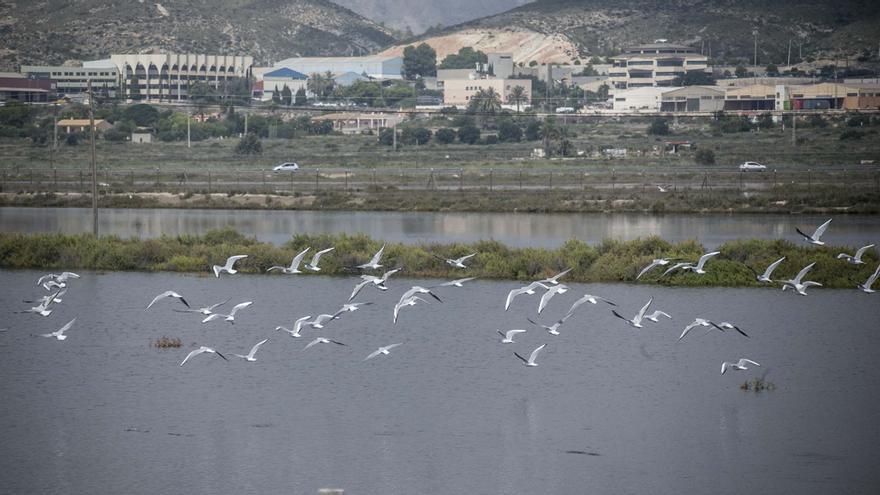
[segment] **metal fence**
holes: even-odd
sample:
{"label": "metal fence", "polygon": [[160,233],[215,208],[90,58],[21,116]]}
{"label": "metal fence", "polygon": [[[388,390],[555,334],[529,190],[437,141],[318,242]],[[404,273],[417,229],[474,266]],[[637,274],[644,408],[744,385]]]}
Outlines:
{"label": "metal fence", "polygon": [[[330,191],[349,192],[368,191],[374,193],[385,191],[579,191],[610,196],[617,194],[678,192],[683,191],[730,191],[759,193],[776,191],[782,188],[807,191],[838,188],[869,193],[880,193],[880,168],[870,167],[767,170],[763,172],[746,172],[705,168],[682,168],[607,170],[572,168],[555,169],[473,169],[451,168],[417,169],[316,169],[293,172],[274,172],[270,170],[151,169],[101,169],[98,174],[98,184],[101,191],[117,193],[136,192],[288,194],[307,194]],[[3,192],[89,193],[91,189],[91,172],[86,169],[2,169],[0,188]]]}

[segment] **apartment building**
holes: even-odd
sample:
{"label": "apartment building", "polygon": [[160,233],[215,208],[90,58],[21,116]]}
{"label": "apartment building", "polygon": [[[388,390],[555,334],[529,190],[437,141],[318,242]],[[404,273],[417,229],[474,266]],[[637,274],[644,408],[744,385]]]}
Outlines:
{"label": "apartment building", "polygon": [[615,88],[622,89],[642,87],[671,86],[676,78],[692,71],[701,71],[709,75],[708,58],[700,54],[693,48],[686,46],[667,43],[652,43],[627,48],[624,53],[612,58],[612,67],[609,72],[610,79]]}

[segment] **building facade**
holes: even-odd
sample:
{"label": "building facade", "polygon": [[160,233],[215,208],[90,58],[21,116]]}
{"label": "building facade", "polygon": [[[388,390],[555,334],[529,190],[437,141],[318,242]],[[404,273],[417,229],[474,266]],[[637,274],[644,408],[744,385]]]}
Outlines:
{"label": "building facade", "polygon": [[280,96],[285,86],[291,91],[291,98],[293,98],[300,89],[307,90],[308,77],[304,74],[298,72],[287,68],[282,68],[263,74],[262,87],[262,100],[271,100],[276,93]]}
{"label": "building facade", "polygon": [[56,90],[59,95],[81,94],[87,92],[88,83],[91,81],[93,92],[104,96],[115,97],[118,89],[118,73],[115,67],[89,67],[83,66],[79,67],[61,66],[22,66],[20,72],[30,78],[53,80],[56,85]]}
{"label": "building facade", "polygon": [[16,74],[11,74],[0,76],[0,101],[16,100],[23,103],[46,102],[55,100],[57,98],[56,91],[56,82],[50,79],[41,79],[26,77]]}
{"label": "building facade", "polygon": [[447,106],[468,106],[471,100],[479,91],[491,88],[500,95],[501,103],[505,105],[516,105],[508,100],[513,88],[518,86],[523,87],[525,100],[520,103],[520,107],[528,107],[531,103],[532,81],[528,79],[505,79],[487,78],[474,80],[460,79],[452,79],[444,81],[444,95],[443,104]]}
{"label": "building facade", "polygon": [[[112,54],[110,59],[117,69],[120,78],[119,91],[125,98],[146,100],[171,101],[187,99],[189,86],[196,83],[203,83],[223,93],[231,79],[250,78],[254,59],[249,56],[208,55],[204,54],[168,54]],[[235,95],[243,98],[248,95]]]}
{"label": "building facade", "polygon": [[659,112],[661,108],[661,98],[664,93],[677,88],[659,87],[640,87],[622,90],[614,90],[613,95],[613,111],[630,111]]}
{"label": "building facade", "polygon": [[306,75],[317,73],[323,74],[329,72],[334,74],[352,72],[376,79],[402,79],[403,59],[399,57],[365,56],[367,57],[296,57],[286,59],[274,64],[274,68],[288,68]]}
{"label": "building facade", "polygon": [[723,89],[714,87],[702,86],[690,86],[671,90],[661,93],[661,105],[660,110],[666,112],[716,112],[724,109],[725,97],[725,93]]}
{"label": "building facade", "polygon": [[654,43],[629,47],[622,54],[612,58],[612,67],[608,73],[615,88],[622,89],[655,86],[671,86],[676,78],[684,75],[689,72],[698,71],[709,74],[708,57],[700,54],[693,48],[687,46],[664,43]]}
{"label": "building facade", "polygon": [[328,121],[332,123],[334,130],[346,134],[359,134],[365,131],[377,131],[383,128],[393,127],[403,121],[403,116],[395,114],[383,113],[369,113],[344,112],[323,115],[311,118],[316,122]]}

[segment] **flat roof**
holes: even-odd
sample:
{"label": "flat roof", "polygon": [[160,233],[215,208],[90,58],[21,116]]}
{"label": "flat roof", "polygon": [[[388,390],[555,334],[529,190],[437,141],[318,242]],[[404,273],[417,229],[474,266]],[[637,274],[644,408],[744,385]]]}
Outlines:
{"label": "flat roof", "polygon": [[392,56],[366,56],[362,57],[293,57],[282,60],[274,64],[275,67],[283,66],[296,63],[318,63],[322,62],[327,63],[369,63],[386,62],[398,59],[402,60],[402,57]]}

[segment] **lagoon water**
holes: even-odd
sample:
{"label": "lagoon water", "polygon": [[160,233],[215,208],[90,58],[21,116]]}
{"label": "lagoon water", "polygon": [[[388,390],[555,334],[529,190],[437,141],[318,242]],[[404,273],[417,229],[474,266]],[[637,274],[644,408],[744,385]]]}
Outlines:
{"label": "lagoon water", "polygon": [[[511,246],[557,247],[569,239],[576,238],[595,244],[607,238],[626,240],[657,235],[674,242],[695,238],[710,250],[727,241],[743,238],[782,238],[794,241],[801,239],[794,229],[799,226],[810,232],[829,217],[821,215],[740,214],[726,215],[613,213],[607,214],[461,213],[433,212],[346,212],[247,210],[104,209],[100,213],[100,232],[125,237],[153,238],[161,235],[200,234],[212,229],[230,227],[264,241],[280,244],[300,233],[364,233],[376,239],[413,244],[430,243],[470,242],[486,239],[494,239]],[[26,208],[4,207],[0,209],[0,232],[52,232],[75,233],[92,232],[92,210],[83,208]],[[836,215],[826,237],[834,245],[859,246],[875,242],[880,236],[880,215]]]}
{"label": "lagoon water", "polygon": [[[28,306],[20,301],[43,291],[34,286],[38,271],[0,271],[0,313],[4,314],[0,336],[0,485],[2,493],[194,494],[243,493],[315,494],[319,487],[341,487],[351,494],[573,493],[875,493],[880,483],[880,382],[876,377],[880,298],[853,290],[814,290],[808,298],[770,289],[676,289],[642,285],[573,285],[573,290],[552,300],[539,321],[548,323],[563,314],[584,291],[614,299],[629,316],[649,298],[675,318],[636,331],[613,317],[606,307],[586,305],[553,337],[525,321],[536,316],[537,297],[522,296],[508,313],[503,310],[504,295],[516,282],[476,281],[461,288],[437,289],[444,301],[403,309],[398,324],[392,324],[392,305],[402,291],[420,280],[394,279],[386,293],[367,289],[358,299],[375,303],[296,339],[272,329],[302,315],[335,311],[347,298],[354,281],[342,278],[245,275],[218,279],[202,275],[83,272],[49,318],[11,312]],[[236,323],[200,324],[198,315],[173,312],[179,303],[166,299],[144,313],[147,301],[166,289],[178,290],[196,307],[232,298],[227,306],[248,299],[256,303],[236,316]],[[751,335],[696,331],[678,343],[678,333],[695,315],[737,323]],[[764,366],[720,376],[721,361],[749,357]],[[206,353],[177,366],[194,344],[214,346],[230,358],[229,363]],[[764,376],[777,389],[756,393],[738,389],[745,379]],[[56,330],[73,317],[79,318],[64,342],[31,336]],[[522,366],[512,352],[526,353],[546,342],[535,369]],[[270,340],[251,364],[233,357],[267,336]],[[181,337],[185,348],[158,350],[148,344],[160,336]],[[526,328],[516,344],[501,345],[495,329]],[[362,362],[369,352],[395,342],[404,342],[389,355]],[[346,343],[301,350],[317,334]]]}

